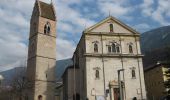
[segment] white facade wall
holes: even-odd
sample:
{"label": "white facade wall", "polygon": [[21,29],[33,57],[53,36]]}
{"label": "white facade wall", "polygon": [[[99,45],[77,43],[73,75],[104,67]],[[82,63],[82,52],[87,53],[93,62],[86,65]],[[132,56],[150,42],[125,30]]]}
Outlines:
{"label": "white facade wall", "polygon": [[[81,97],[82,95],[81,100],[96,100],[97,96],[106,96],[106,99],[107,100],[114,100],[114,93],[113,88],[118,88],[118,72],[116,72],[120,69],[125,69],[123,70],[125,71],[120,73],[121,80],[125,83],[123,90],[124,94],[124,100],[132,100],[136,96],[138,100],[142,99],[146,99],[146,95],[145,88],[143,72],[142,57],[140,49],[139,34],[135,33],[129,28],[119,23],[118,23],[111,18],[100,23],[86,31],[80,40],[79,44],[77,47],[75,54],[80,57],[81,60],[78,61],[80,69],[80,72],[85,72],[84,75],[86,76],[81,75],[80,82],[81,86],[85,85],[86,90],[80,91]],[[108,46],[110,42],[115,42],[119,44],[120,46],[120,53],[109,53],[108,50]],[[95,76],[96,72],[96,68],[98,69],[100,74],[100,78],[98,79],[97,80]],[[94,43],[98,43],[98,52],[94,52]],[[115,32],[110,32],[110,28],[109,27],[110,23],[113,23],[114,31]],[[133,53],[129,53],[129,44],[131,44],[133,48]],[[132,68],[133,70],[134,68],[136,77],[132,79]],[[104,95],[106,90],[110,90],[108,96]],[[83,51],[85,52],[81,52],[81,49],[85,50]],[[82,58],[81,55],[85,55]],[[85,82],[86,83],[81,83],[81,82]]]}

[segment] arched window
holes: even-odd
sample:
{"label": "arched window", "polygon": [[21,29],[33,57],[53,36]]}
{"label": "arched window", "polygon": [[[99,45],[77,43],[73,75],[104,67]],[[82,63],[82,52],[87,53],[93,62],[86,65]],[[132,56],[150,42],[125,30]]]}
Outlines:
{"label": "arched window", "polygon": [[112,52],[116,53],[114,52],[116,52],[116,47],[115,43],[112,43]]}
{"label": "arched window", "polygon": [[111,53],[111,46],[109,44],[108,48],[108,52]]}
{"label": "arched window", "polygon": [[120,49],[118,44],[116,47],[116,52],[119,53],[120,53]]}
{"label": "arched window", "polygon": [[132,45],[129,45],[129,53],[133,53],[133,50]]}
{"label": "arched window", "polygon": [[132,78],[136,78],[136,76],[135,69],[132,69],[131,75],[132,73]]}
{"label": "arched window", "polygon": [[98,44],[96,43],[94,43],[94,52],[98,52]]}
{"label": "arched window", "polygon": [[50,28],[51,26],[49,22],[47,22],[44,27],[44,34],[50,34],[51,29]]}
{"label": "arched window", "polygon": [[110,24],[110,32],[113,32],[113,24]]}
{"label": "arched window", "polygon": [[42,100],[42,95],[39,95],[38,98],[38,100]]}
{"label": "arched window", "polygon": [[96,75],[96,79],[99,79],[99,70],[96,70],[95,77]]}

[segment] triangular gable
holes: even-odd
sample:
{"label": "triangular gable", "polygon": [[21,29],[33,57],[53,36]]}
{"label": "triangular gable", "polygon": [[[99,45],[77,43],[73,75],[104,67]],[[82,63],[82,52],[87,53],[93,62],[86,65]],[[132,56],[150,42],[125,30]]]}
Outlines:
{"label": "triangular gable", "polygon": [[[129,33],[140,34],[138,32],[133,29],[122,22],[111,16],[109,17],[108,17],[100,22],[84,30],[85,33],[96,32],[108,32],[104,30],[107,30],[107,27],[109,30],[109,26],[105,24],[109,23],[107,22],[113,23],[114,27],[115,33]],[[119,31],[121,32],[118,32]]]}

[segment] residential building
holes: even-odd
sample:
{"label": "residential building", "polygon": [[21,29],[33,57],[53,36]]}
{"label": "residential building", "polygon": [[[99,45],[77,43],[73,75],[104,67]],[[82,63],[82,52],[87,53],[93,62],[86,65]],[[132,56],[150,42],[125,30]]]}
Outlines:
{"label": "residential building", "polygon": [[167,95],[166,91],[167,91],[168,88],[166,88],[165,84],[168,80],[169,79],[170,81],[170,74],[168,78],[166,75],[166,73],[165,73],[168,68],[170,68],[170,63],[164,62],[160,62],[156,64],[151,66],[146,69],[145,70],[144,74],[145,78],[146,88],[147,92],[147,96],[149,100],[159,100],[163,98],[163,97]]}

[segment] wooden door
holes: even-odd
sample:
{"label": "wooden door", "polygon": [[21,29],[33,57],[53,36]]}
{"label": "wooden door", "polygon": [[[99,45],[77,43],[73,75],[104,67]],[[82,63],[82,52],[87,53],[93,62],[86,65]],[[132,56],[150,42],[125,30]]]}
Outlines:
{"label": "wooden door", "polygon": [[119,88],[113,88],[113,90],[114,100],[120,100],[120,97]]}

